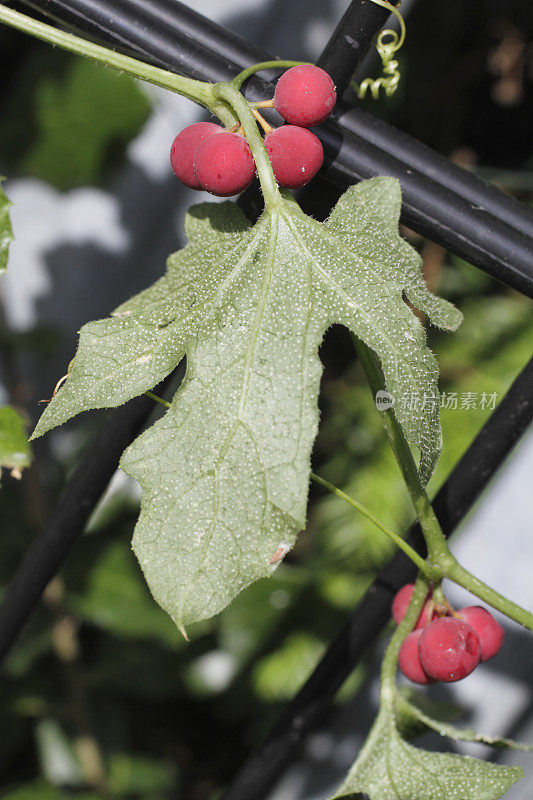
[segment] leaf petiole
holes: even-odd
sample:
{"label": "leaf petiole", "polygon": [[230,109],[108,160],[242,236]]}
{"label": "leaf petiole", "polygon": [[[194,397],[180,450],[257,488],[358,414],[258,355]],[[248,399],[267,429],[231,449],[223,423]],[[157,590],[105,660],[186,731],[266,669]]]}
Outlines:
{"label": "leaf petiole", "polygon": [[423,607],[429,587],[429,581],[423,573],[419,572],[408,608],[402,620],[395,630],[384,655],[381,668],[381,684],[380,693],[381,703],[391,709],[397,694],[396,681],[396,672],[399,652],[402,644],[409,632],[413,629]]}
{"label": "leaf petiole", "polygon": [[350,496],[342,490],[323,478],[314,473],[311,473],[311,479],[345,501],[352,507],[368,519],[394,542],[415,564],[427,577],[430,581],[436,577],[430,567],[418,553],[403,539],[395,532],[387,527],[369,510],[363,505]]}
{"label": "leaf petiole", "polygon": [[143,394],[149,398],[166,407],[167,408],[171,408],[171,403],[161,398],[157,395],[151,391],[147,391]]}

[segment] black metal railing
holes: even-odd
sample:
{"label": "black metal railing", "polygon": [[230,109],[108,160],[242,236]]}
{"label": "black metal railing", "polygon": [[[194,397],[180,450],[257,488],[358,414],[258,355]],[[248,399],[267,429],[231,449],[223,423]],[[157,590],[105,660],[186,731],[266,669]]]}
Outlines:
{"label": "black metal railing", "polygon": [[[357,180],[377,174],[393,175],[401,181],[403,196],[402,219],[413,228],[522,293],[533,296],[533,211],[391,126],[358,109],[346,109],[341,103],[335,118],[318,131],[326,147],[327,161],[322,177],[341,189]],[[155,64],[197,78],[213,81],[229,79],[244,66],[271,58],[270,54],[173,0],[28,0],[26,4],[82,34]],[[224,793],[224,800],[262,800],[311,730],[324,718],[338,689],[389,619],[393,592],[413,577],[413,565],[399,551],[366,593],[302,689],[284,711],[263,744],[247,760]],[[148,398],[137,398],[111,414],[81,460],[62,495],[49,526],[34,543],[4,595],[0,610],[0,658],[5,657],[41,596],[42,591],[62,563],[116,469],[121,452],[133,440],[153,409]],[[446,536],[454,530],[507,456],[533,417],[533,359],[525,368],[440,489],[433,503]],[[317,63],[330,73],[340,89],[345,86],[387,15],[368,0],[353,0]],[[270,81],[255,75],[245,88],[250,97],[264,97],[273,93]],[[423,548],[420,530],[416,525],[408,534],[416,547]],[[356,44],[342,50],[338,46],[347,36]]]}

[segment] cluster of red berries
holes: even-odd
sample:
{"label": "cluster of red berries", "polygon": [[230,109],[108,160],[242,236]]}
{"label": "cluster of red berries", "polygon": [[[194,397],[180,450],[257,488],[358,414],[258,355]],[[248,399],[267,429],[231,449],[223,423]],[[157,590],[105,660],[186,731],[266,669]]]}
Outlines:
{"label": "cluster of red berries", "polygon": [[[288,124],[273,130],[256,114],[266,131],[265,144],[278,185],[290,188],[300,188],[310,181],[322,166],[324,155],[321,142],[308,128],[324,121],[331,113],[336,101],[335,87],[329,75],[317,66],[302,65],[291,68],[280,77],[275,90],[273,106]],[[255,174],[255,163],[248,143],[240,131],[226,130],[214,123],[200,122],[186,127],[174,140],[171,150],[171,165],[176,176],[188,187],[209,192],[218,196],[230,196],[241,192],[250,184]]]}
{"label": "cluster of red berries", "polygon": [[[465,607],[456,612],[447,604],[443,607],[434,602],[430,590],[414,630],[405,639],[401,647],[398,660],[399,666],[404,675],[414,682],[426,685],[435,681],[452,682],[460,680],[470,674],[480,662],[491,658],[500,650],[504,635],[503,629],[487,610],[479,606]],[[392,606],[392,613],[395,621],[398,625],[405,615],[413,593],[414,584],[407,584],[396,594]]]}

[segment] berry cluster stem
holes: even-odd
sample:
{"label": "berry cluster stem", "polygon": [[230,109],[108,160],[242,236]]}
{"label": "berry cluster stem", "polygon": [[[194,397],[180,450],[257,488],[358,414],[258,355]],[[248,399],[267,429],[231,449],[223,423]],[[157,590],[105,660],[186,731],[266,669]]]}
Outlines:
{"label": "berry cluster stem", "polygon": [[429,581],[423,573],[419,572],[414,588],[410,603],[404,617],[395,630],[384,655],[381,668],[380,700],[382,705],[392,709],[397,693],[396,686],[396,673],[398,658],[401,646],[406,637],[414,627],[423,608],[429,588]]}

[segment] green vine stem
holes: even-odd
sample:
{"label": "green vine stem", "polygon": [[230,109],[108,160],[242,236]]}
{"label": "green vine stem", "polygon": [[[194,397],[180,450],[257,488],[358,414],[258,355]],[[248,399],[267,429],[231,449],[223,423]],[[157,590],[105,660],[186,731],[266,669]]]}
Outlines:
{"label": "green vine stem", "polygon": [[212,84],[187,78],[148,64],[68,33],[0,4],[0,21],[11,27],[78,55],[88,57],[95,61],[135,77],[175,92],[207,108],[214,114],[228,127],[233,126],[237,121],[228,105],[215,96]]}
{"label": "green vine stem", "polygon": [[[427,560],[434,574],[450,579],[518,623],[533,631],[533,614],[499,593],[473,575],[457,561],[450,551],[446,540],[427,494],[421,484],[413,456],[400,424],[389,408],[380,414],[387,437],[399,466],[426,541],[428,552]],[[353,342],[362,364],[373,396],[384,387],[384,381],[379,364],[373,352],[356,337],[352,336]]]}
{"label": "green vine stem", "polygon": [[251,149],[256,166],[266,207],[273,208],[281,206],[283,199],[280,193],[265,146],[249,104],[232,83],[218,83],[213,86],[213,90],[216,97],[231,107],[238,118],[244,131],[246,139]]}
{"label": "green vine stem", "polygon": [[395,532],[387,527],[370,511],[364,506],[349,495],[325,479],[312,472],[311,473],[311,479],[337,496],[342,499],[372,522],[396,544],[414,563],[426,576],[430,581],[436,577],[433,573],[429,564],[403,539]]}
{"label": "green vine stem", "polygon": [[284,69],[305,64],[309,64],[309,62],[294,61],[288,60],[273,60],[271,61],[259,62],[247,68],[242,71],[232,79],[231,84],[233,87],[240,91],[243,84],[248,78],[259,71],[270,69]]}
{"label": "green vine stem", "polygon": [[423,607],[429,588],[429,581],[423,573],[419,573],[415,585],[409,606],[403,619],[397,627],[386,650],[381,667],[381,679],[380,696],[381,704],[391,709],[396,697],[396,674],[399,651],[403,642],[408,634],[414,627]]}

